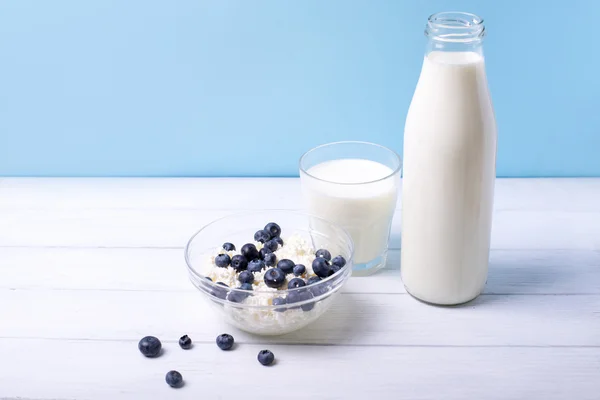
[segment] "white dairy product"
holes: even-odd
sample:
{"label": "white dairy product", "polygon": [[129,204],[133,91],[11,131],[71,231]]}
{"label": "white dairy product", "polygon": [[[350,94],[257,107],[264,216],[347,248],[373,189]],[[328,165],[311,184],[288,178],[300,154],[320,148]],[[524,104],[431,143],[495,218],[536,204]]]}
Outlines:
{"label": "white dairy product", "polygon": [[471,300],[481,293],[487,278],[495,174],[496,134],[495,118],[489,94],[483,56],[476,52],[457,52],[433,51],[425,57],[421,73],[407,117],[404,136],[402,215],[402,249],[401,266],[402,278],[408,292],[419,299],[436,304],[458,304]]}
{"label": "white dairy product", "polygon": [[[395,210],[399,183],[399,174],[391,176],[394,172],[391,168],[378,162],[366,159],[337,159],[320,163],[309,168],[306,176],[302,177],[302,186],[309,213],[338,224],[348,231],[354,241],[354,265],[371,262],[381,256],[384,264],[392,218]],[[327,233],[327,227],[312,226],[318,230]]]}

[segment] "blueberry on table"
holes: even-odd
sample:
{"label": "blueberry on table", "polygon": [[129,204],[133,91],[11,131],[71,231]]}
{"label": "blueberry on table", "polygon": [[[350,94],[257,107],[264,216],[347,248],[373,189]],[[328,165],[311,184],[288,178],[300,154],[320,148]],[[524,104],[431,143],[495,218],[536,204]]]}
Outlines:
{"label": "blueberry on table", "polygon": [[[277,297],[272,300],[272,305],[275,306],[285,305],[286,303],[286,302],[285,298]],[[275,308],[274,312],[275,311],[277,312],[281,312],[285,311],[285,308]]]}
{"label": "blueberry on table", "polygon": [[277,258],[275,254],[274,253],[270,253],[265,255],[264,260],[265,265],[270,267],[275,266],[277,262]]}
{"label": "blueberry on table", "polygon": [[330,262],[334,265],[336,265],[340,267],[341,268],[345,266],[346,265],[346,261],[344,257],[340,255],[341,256],[337,256]]}
{"label": "blueberry on table", "polygon": [[248,283],[252,284],[254,281],[254,277],[253,273],[249,270],[245,271],[242,271],[238,276],[238,281],[243,284],[244,283]]}
{"label": "blueberry on table", "polygon": [[179,344],[181,348],[187,350],[191,348],[192,346],[192,342],[191,338],[187,335],[183,335],[179,340]]}
{"label": "blueberry on table", "polygon": [[215,257],[215,264],[216,266],[221,268],[225,268],[229,266],[231,262],[231,258],[226,254],[220,254]]}
{"label": "blueberry on table", "polygon": [[268,231],[264,230],[258,230],[254,235],[254,240],[257,242],[263,243],[263,244],[270,240],[272,236]]}
{"label": "blueberry on table", "polygon": [[261,258],[259,252],[254,244],[248,243],[241,248],[241,253],[248,261]]}
{"label": "blueberry on table", "polygon": [[286,277],[284,272],[280,268],[276,267],[275,268],[271,268],[266,271],[264,275],[264,281],[267,286],[273,288],[278,288],[282,286],[285,282]]}
{"label": "blueberry on table", "polygon": [[273,353],[269,350],[261,350],[258,354],[257,360],[264,366],[266,366],[270,365],[274,362],[275,358]]}
{"label": "blueberry on table", "polygon": [[247,271],[254,273],[260,272],[264,269],[266,268],[265,261],[256,259],[249,262],[247,267]]}
{"label": "blueberry on table", "polygon": [[250,291],[254,290],[253,289],[253,285],[250,283],[242,283],[240,287],[240,289]]}
{"label": "blueberry on table", "polygon": [[231,243],[227,242],[223,244],[222,247],[225,251],[235,251],[236,249],[235,245],[234,245]]}
{"label": "blueberry on table", "polygon": [[216,342],[217,346],[222,350],[229,350],[233,347],[234,343],[234,337],[229,334],[222,334],[218,336],[217,335]]}
{"label": "blueberry on table", "polygon": [[264,227],[264,230],[268,232],[271,236],[272,237],[279,237],[281,233],[281,229],[279,225],[277,223],[271,222]]}
{"label": "blueberry on table", "polygon": [[231,258],[231,266],[237,271],[235,272],[240,272],[246,269],[248,265],[248,261],[247,258],[242,255],[236,255]]}
{"label": "blueberry on table", "polygon": [[320,249],[315,252],[316,257],[321,257],[329,261],[331,260],[331,254],[328,250],[324,249]]}
{"label": "blueberry on table", "polygon": [[306,271],[306,267],[305,266],[301,264],[297,264],[293,269],[293,273],[295,276],[299,276],[303,275]]}
{"label": "blueberry on table", "polygon": [[288,284],[288,289],[293,289],[302,287],[306,286],[306,282],[303,279],[299,278],[294,278],[290,280]]}
{"label": "blueberry on table", "polygon": [[266,248],[271,251],[269,252],[274,252],[278,250],[279,246],[279,244],[276,239],[272,239],[265,243],[264,248]]}
{"label": "blueberry on table", "polygon": [[[289,293],[286,298],[287,304],[297,303],[309,300],[314,297],[311,291],[307,290],[302,290],[298,291],[294,291]],[[299,307],[304,311],[311,311],[314,307],[314,302],[308,302],[310,303],[303,304]]]}
{"label": "blueberry on table", "polygon": [[326,259],[325,259],[321,257],[317,257],[313,262],[312,264],[312,268],[315,274],[321,278],[325,278],[329,276],[330,267]]}
{"label": "blueberry on table", "polygon": [[153,336],[146,336],[140,340],[138,344],[138,348],[143,355],[147,357],[156,357],[160,354],[162,346],[161,341],[157,338]]}
{"label": "blueberry on table", "polygon": [[277,267],[282,270],[285,274],[289,274],[293,272],[293,268],[295,267],[295,263],[291,260],[287,259],[282,259],[277,263]]}
{"label": "blueberry on table", "polygon": [[182,386],[183,382],[183,378],[181,374],[177,371],[173,370],[167,373],[165,379],[167,384],[172,387],[174,388],[178,388]]}

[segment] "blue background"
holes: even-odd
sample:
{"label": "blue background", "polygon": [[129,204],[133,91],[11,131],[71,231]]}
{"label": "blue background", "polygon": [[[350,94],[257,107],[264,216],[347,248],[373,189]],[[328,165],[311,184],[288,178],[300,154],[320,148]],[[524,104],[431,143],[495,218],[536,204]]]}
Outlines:
{"label": "blue background", "polygon": [[280,0],[199,1],[105,0],[4,0],[0,2],[0,175],[44,176],[296,176],[298,157],[307,149],[325,142],[353,139],[374,141],[401,152],[404,120],[420,70],[425,43],[423,29],[428,15],[437,11],[460,10],[478,13],[485,18],[488,35],[485,45],[489,80],[499,126],[498,176],[600,176],[600,56],[592,41],[597,34],[594,17],[600,14],[600,1],[569,1],[515,0],[508,1]]}

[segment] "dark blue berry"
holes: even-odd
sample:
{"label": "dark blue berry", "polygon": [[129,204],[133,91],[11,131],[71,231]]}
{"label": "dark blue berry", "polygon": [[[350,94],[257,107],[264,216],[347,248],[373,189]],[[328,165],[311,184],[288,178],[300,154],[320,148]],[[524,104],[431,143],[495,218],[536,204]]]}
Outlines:
{"label": "dark blue berry", "polygon": [[[288,304],[296,303],[305,301],[309,300],[314,297],[311,291],[305,290],[301,290],[299,291],[293,291],[288,294],[286,299]],[[309,302],[311,303],[302,304],[300,307],[303,311],[311,311],[314,307],[314,302]]]}
{"label": "dark blue berry", "polygon": [[254,235],[254,240],[257,242],[264,243],[270,240],[272,236],[271,235],[268,231],[264,230],[258,230]]}
{"label": "dark blue berry", "polygon": [[[285,305],[286,303],[286,302],[285,298],[277,297],[272,300],[272,305],[276,306]],[[274,312],[275,311],[277,312],[281,312],[285,311],[285,308],[275,308]]]}
{"label": "dark blue berry", "polygon": [[252,272],[253,273],[261,272],[262,270],[266,268],[265,263],[265,262],[261,260],[256,259],[249,262],[247,267],[248,271]]}
{"label": "dark blue berry", "polygon": [[219,348],[223,350],[229,350],[233,347],[234,343],[234,337],[228,334],[220,334],[216,339],[216,343]]}
{"label": "dark blue berry", "polygon": [[215,265],[218,267],[225,268],[229,266],[231,262],[231,258],[226,254],[220,254],[215,257]]}
{"label": "dark blue berry", "polygon": [[338,272],[341,268],[341,267],[336,264],[332,264],[330,267],[329,276],[331,276]]}
{"label": "dark blue berry", "polygon": [[221,286],[224,288],[218,287],[214,287],[210,294],[221,299],[225,299],[227,297],[228,289],[224,289],[229,287],[229,286],[222,282],[217,282],[216,284]]}
{"label": "dark blue berry", "polygon": [[281,269],[276,267],[277,268],[271,268],[266,271],[264,275],[264,281],[266,285],[272,288],[278,288],[282,286],[285,282],[285,273]]}
{"label": "dark blue berry", "polygon": [[264,247],[260,249],[259,254],[259,259],[264,260],[267,254],[271,253],[273,252],[269,249],[265,247]]}
{"label": "dark blue berry", "polygon": [[294,269],[295,264],[292,260],[286,259],[282,259],[277,263],[277,267],[282,270],[285,274],[289,274],[293,272],[293,267]]}
{"label": "dark blue berry", "polygon": [[143,355],[147,357],[157,357],[161,351],[162,345],[159,339],[153,336],[146,336],[140,340],[138,344],[138,348]]}
{"label": "dark blue berry", "polygon": [[240,272],[247,269],[248,263],[248,259],[242,255],[236,255],[231,258],[231,265],[235,270],[236,272]]}
{"label": "dark blue berry", "polygon": [[260,363],[265,366],[271,365],[274,362],[275,358],[273,353],[269,350],[261,350],[258,354],[257,358]]}
{"label": "dark blue berry", "polygon": [[337,256],[330,262],[334,265],[336,265],[340,267],[341,268],[345,266],[346,265],[346,261],[343,256]]}
{"label": "dark blue berry", "polygon": [[312,268],[315,274],[321,278],[325,278],[329,276],[330,267],[326,259],[325,259],[321,257],[317,257],[313,262],[312,264]]}
{"label": "dark blue berry", "polygon": [[227,242],[223,244],[222,248],[227,251],[235,251],[236,249],[235,245],[234,245],[231,243]]}
{"label": "dark blue berry", "polygon": [[264,230],[268,232],[271,236],[272,237],[279,237],[281,233],[281,229],[279,225],[273,222],[269,222],[265,227]]}
{"label": "dark blue berry", "polygon": [[241,303],[251,294],[240,291],[230,291],[227,296],[227,300],[234,303]]}
{"label": "dark blue berry", "polygon": [[179,388],[183,383],[183,378],[181,374],[177,371],[173,370],[167,373],[165,379],[167,384],[172,387],[175,388]]}
{"label": "dark blue berry", "polygon": [[181,348],[187,350],[191,348],[192,346],[192,342],[191,338],[187,335],[183,335],[179,340],[179,344]]}
{"label": "dark blue berry", "polygon": [[321,257],[329,261],[331,260],[331,254],[328,250],[324,249],[320,249],[315,253],[316,257]]}
{"label": "dark blue berry", "polygon": [[245,271],[242,271],[238,276],[238,281],[241,283],[248,283],[252,284],[254,281],[254,276],[252,272],[249,270]]}
{"label": "dark blue berry", "polygon": [[314,277],[319,279],[318,281],[316,280],[312,282],[310,282],[310,278],[308,285],[311,285],[307,288],[313,295],[314,297],[319,296],[328,292],[329,288],[328,284],[325,282],[320,282],[321,279],[317,277]]}
{"label": "dark blue berry", "polygon": [[254,244],[248,243],[243,246],[241,250],[241,254],[248,260],[252,260],[261,258],[259,252]]}
{"label": "dark blue berry", "polygon": [[294,278],[290,280],[288,284],[288,289],[293,289],[306,286],[306,282],[303,279],[299,278]]}
{"label": "dark blue berry", "polygon": [[280,237],[276,237],[274,240],[279,244],[279,246],[283,247],[284,243],[282,239]]}
{"label": "dark blue berry", "polygon": [[269,252],[274,252],[278,250],[279,245],[276,239],[272,239],[274,240],[269,240],[269,241],[265,243],[264,247],[271,251]]}
{"label": "dark blue berry", "polygon": [[277,258],[275,254],[274,253],[270,253],[265,255],[264,260],[265,265],[270,267],[275,266],[277,262]]}
{"label": "dark blue berry", "polygon": [[307,280],[307,285],[311,285],[319,282],[320,280],[321,282],[321,278],[317,276],[313,276]]}
{"label": "dark blue berry", "polygon": [[210,277],[206,277],[204,278],[212,282],[212,279]]}
{"label": "dark blue berry", "polygon": [[254,290],[253,289],[253,285],[250,283],[243,283],[242,285],[241,283],[240,289],[250,291]]}
{"label": "dark blue berry", "polygon": [[305,266],[301,264],[297,264],[293,269],[293,273],[295,276],[299,276],[303,275],[306,271],[306,267]]}

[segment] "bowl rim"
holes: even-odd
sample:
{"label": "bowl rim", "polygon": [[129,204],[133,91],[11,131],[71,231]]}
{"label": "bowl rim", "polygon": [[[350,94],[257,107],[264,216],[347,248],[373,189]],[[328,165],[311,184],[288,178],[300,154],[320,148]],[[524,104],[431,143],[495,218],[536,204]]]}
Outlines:
{"label": "bowl rim", "polygon": [[[208,223],[193,234],[187,242],[184,251],[184,256],[188,272],[200,279],[203,285],[209,288],[225,290],[236,293],[240,293],[253,295],[262,294],[272,294],[278,296],[285,296],[293,292],[299,292],[307,290],[314,285],[309,285],[297,288],[273,291],[250,291],[242,289],[219,285],[211,280],[206,279],[205,275],[199,273],[193,266],[189,257],[190,247],[195,238],[207,228],[224,220],[242,216],[271,213],[275,212],[300,216],[308,218],[313,218],[331,225],[340,230],[345,234],[350,248],[350,255],[344,266],[335,274],[320,280],[317,285],[325,284],[336,280],[345,276],[346,280],[351,275],[354,253],[355,252],[354,243],[351,236],[346,229],[331,221],[308,213],[293,210],[275,209],[269,209],[267,210],[241,211],[218,218]],[[268,309],[275,308],[279,309],[291,307],[296,307],[322,299],[337,291],[339,287],[321,295],[312,297],[312,298],[291,304],[273,305],[254,305],[238,303],[219,298],[211,299],[225,304],[232,304],[242,308],[257,308]]]}

